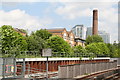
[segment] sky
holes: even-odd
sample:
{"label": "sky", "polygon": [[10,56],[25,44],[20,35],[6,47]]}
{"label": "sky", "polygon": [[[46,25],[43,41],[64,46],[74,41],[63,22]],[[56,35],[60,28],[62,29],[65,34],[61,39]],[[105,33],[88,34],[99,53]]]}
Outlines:
{"label": "sky", "polygon": [[98,10],[98,16],[99,14],[98,21],[98,26],[99,30],[101,30],[105,31],[110,34],[111,39],[111,43],[118,40],[118,1],[116,0],[102,0],[98,2],[98,0],[90,0],[92,1],[86,0],[64,0],[50,0],[52,1],[46,0],[17,0],[19,1],[13,0],[2,0],[0,3],[0,26],[5,25],[10,25],[16,28],[24,29],[28,31],[28,32],[33,31],[35,31],[41,29],[60,28],[67,28],[65,29],[70,30],[76,25],[83,25],[86,27],[92,27],[92,18],[93,10],[96,9]]}

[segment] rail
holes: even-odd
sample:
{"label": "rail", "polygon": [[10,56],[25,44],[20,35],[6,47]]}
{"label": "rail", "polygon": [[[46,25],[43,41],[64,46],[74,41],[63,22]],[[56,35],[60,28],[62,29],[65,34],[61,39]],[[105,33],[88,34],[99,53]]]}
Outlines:
{"label": "rail", "polygon": [[76,80],[80,80],[91,79],[89,80],[94,79],[97,80],[95,79],[106,80],[112,80],[110,79],[115,80],[116,80],[120,78],[120,68],[112,68],[114,69],[110,69],[97,72],[86,75],[77,77],[75,77]]}

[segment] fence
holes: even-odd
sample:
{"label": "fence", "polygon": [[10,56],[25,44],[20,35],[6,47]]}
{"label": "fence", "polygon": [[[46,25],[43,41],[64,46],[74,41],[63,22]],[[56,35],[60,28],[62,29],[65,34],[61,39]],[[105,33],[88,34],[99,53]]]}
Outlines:
{"label": "fence", "polygon": [[[19,78],[20,76],[20,78],[24,77],[25,73],[25,62],[24,58],[22,63],[21,61],[21,65],[17,64],[16,63],[16,58],[0,58],[0,76],[3,78],[8,78],[12,77],[15,78]],[[18,70],[21,70],[21,73],[17,73]]]}
{"label": "fence", "polygon": [[120,58],[110,58],[111,61],[116,60],[117,60],[117,65],[119,65],[120,67]]}
{"label": "fence", "polygon": [[91,73],[100,71],[109,69],[114,68],[118,67],[117,66],[117,62],[115,61],[113,62],[106,62],[92,63],[84,63],[72,65],[67,65],[59,66],[58,73],[58,77],[61,78],[72,78],[82,75],[86,75]]}
{"label": "fence", "polygon": [[[10,57],[23,58],[29,58],[27,57],[31,58],[35,57],[33,58],[38,57],[42,57],[42,53],[39,51],[21,51],[13,52],[11,55],[9,51],[5,51],[4,53],[0,55],[0,57]],[[78,52],[73,53],[59,52],[52,52],[52,56],[50,57],[91,57],[89,58],[93,57],[91,58],[96,57],[106,57],[108,56],[96,55],[95,57],[95,53],[76,53]],[[13,55],[13,53],[14,53],[14,54]]]}
{"label": "fence", "polygon": [[[5,79],[6,79],[10,78],[8,79],[13,78],[11,79],[16,78],[21,78],[19,79],[24,78],[35,78],[33,77],[45,78],[46,76],[46,70],[34,68],[34,66],[33,68],[34,64],[30,65],[29,63],[28,65],[26,61],[25,63],[25,58],[0,58],[0,78],[4,80]],[[51,75],[53,74],[53,75],[56,73],[49,73],[48,75],[52,77]],[[16,61],[20,59],[20,62]],[[41,66],[40,64],[39,66]]]}

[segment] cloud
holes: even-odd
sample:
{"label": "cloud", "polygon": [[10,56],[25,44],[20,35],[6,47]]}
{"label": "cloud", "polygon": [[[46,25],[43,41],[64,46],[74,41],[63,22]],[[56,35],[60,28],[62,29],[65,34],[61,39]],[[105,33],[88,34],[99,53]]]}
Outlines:
{"label": "cloud", "polygon": [[5,10],[0,10],[0,26],[5,25],[12,25],[14,27],[26,29],[32,31],[34,31],[38,29],[45,28],[47,27],[47,25],[52,23],[52,19],[50,18],[43,17],[39,19],[37,16],[32,16],[26,13],[24,10],[23,10],[18,9],[14,10],[7,12],[3,11]]}
{"label": "cloud", "polygon": [[113,8],[111,9],[111,4],[112,5],[117,3],[113,3],[109,2],[110,3],[106,2],[98,2],[100,3],[96,2],[92,2],[94,3],[88,2],[67,2],[69,3],[65,2],[61,2],[62,6],[59,6],[55,11],[57,14],[62,15],[62,16],[67,18],[68,19],[74,19],[79,17],[83,17],[92,16],[92,11],[93,9],[97,9],[101,11],[101,13],[103,9],[105,13],[105,10],[109,11],[108,10],[110,9],[112,10],[112,14],[114,10]]}
{"label": "cloud", "polygon": [[0,0],[3,2],[118,2],[120,0]]}
{"label": "cloud", "polygon": [[[69,19],[74,19],[80,17],[90,16],[90,14],[91,10],[88,8],[84,9],[79,6],[81,4],[75,3],[71,3],[73,4],[69,3],[64,6],[61,6],[57,8],[55,12],[60,15],[63,15],[64,18]],[[81,10],[82,10],[82,11],[81,12]]]}
{"label": "cloud", "polygon": [[[82,19],[87,19],[92,17],[93,9],[98,9],[99,21],[99,30],[103,30],[107,32],[108,33],[110,33],[111,37],[111,42],[115,42],[113,41],[118,40],[118,11],[117,4],[119,3],[114,2],[116,3],[110,2],[105,2],[102,0],[104,2],[98,2],[100,3],[96,2],[93,3],[89,2],[71,2],[67,3],[65,2],[61,2],[61,7],[60,5],[57,9],[56,7],[55,13],[63,17],[63,19],[69,20]],[[87,24],[92,24],[92,20],[90,23],[85,23]],[[116,6],[116,7],[114,6],[115,4]],[[93,25],[89,25],[91,26]]]}

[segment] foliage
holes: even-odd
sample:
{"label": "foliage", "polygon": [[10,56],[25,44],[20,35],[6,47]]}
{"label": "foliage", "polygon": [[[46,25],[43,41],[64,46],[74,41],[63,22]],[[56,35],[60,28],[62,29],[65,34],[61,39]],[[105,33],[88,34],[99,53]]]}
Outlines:
{"label": "foliage", "polygon": [[110,57],[112,57],[116,54],[114,54],[116,50],[115,46],[112,44],[108,43],[106,44],[109,49],[110,52],[109,53]]}
{"label": "foliage", "polygon": [[35,35],[30,35],[32,36],[28,36],[27,39],[28,47],[28,51],[37,51],[42,52],[40,51],[44,48],[47,48],[47,42],[46,44],[45,40],[42,39],[42,38]]}
{"label": "foliage", "polygon": [[53,35],[45,29],[39,29],[41,30],[37,30],[34,34],[39,37],[40,37],[45,40],[49,39],[50,35],[51,36]]}
{"label": "foliage", "polygon": [[48,44],[49,48],[51,48],[53,52],[58,52],[59,55],[62,51],[63,54],[70,54],[71,50],[71,46],[64,40],[62,40],[64,39],[58,36],[53,36],[48,39]]}
{"label": "foliage", "polygon": [[83,56],[86,54],[86,49],[80,45],[76,46],[75,46],[73,50],[74,50],[74,54],[78,55]]}
{"label": "foliage", "polygon": [[120,42],[118,43],[114,42],[113,44],[108,43],[107,46],[109,48],[110,52],[109,55],[110,53],[110,57],[120,57]]}
{"label": "foliage", "polygon": [[[15,31],[12,27],[13,26],[3,25],[4,26],[0,27],[0,30],[2,34],[1,36],[2,46],[2,52],[5,53],[5,52],[9,53],[9,56],[14,56],[12,55],[18,51],[23,51],[27,50],[27,43],[24,36],[23,36],[19,33]],[[16,56],[20,54],[18,53],[17,53]]]}
{"label": "foliage", "polygon": [[[13,26],[5,25],[1,27],[0,28],[0,47],[1,51],[0,53],[4,53],[2,54],[9,53],[3,56],[6,57],[13,57],[11,56],[15,55],[15,57],[33,57],[35,56],[30,54],[32,53],[24,54],[20,54],[21,51],[33,51],[38,52],[34,55],[39,55],[39,54],[43,48],[51,48],[53,52],[53,54],[59,55],[59,54],[64,56],[67,57],[67,55],[72,56],[79,56],[81,59],[84,55],[84,57],[90,57],[90,59],[94,58],[96,56],[100,57],[102,56],[119,57],[120,57],[120,42],[118,43],[114,42],[113,44],[108,43],[108,44],[103,43],[103,41],[101,37],[97,35],[89,36],[88,36],[86,40],[86,44],[87,44],[85,48],[79,45],[80,46],[76,46],[72,47],[62,38],[58,36],[51,36],[53,35],[46,30],[44,29],[37,30],[36,32],[32,32],[32,34],[28,36],[23,36],[19,33],[11,27]],[[26,31],[22,29],[20,30],[26,33]]]}
{"label": "foliage", "polygon": [[114,55],[111,57],[120,58],[120,49],[116,49]]}
{"label": "foliage", "polygon": [[28,49],[30,51],[39,51],[40,55],[42,51],[42,49],[47,48],[48,48],[47,41],[45,40],[49,39],[50,36],[52,36],[52,34],[48,32],[48,31],[44,29],[40,29],[40,30],[35,31],[37,32],[32,32],[30,36],[27,37]]}
{"label": "foliage", "polygon": [[87,45],[93,43],[103,42],[102,37],[98,35],[91,35],[93,36],[88,36],[86,40],[86,43]]}
{"label": "foliage", "polygon": [[39,51],[40,55],[42,53],[42,49],[47,48],[48,48],[47,42],[46,39],[48,39],[51,35],[48,31],[44,30],[40,29],[42,30],[38,30],[34,33],[33,31],[31,35],[27,37],[28,49],[28,51]]}
{"label": "foliage", "polygon": [[100,43],[91,43],[91,44],[86,46],[87,53],[92,53],[98,56],[109,56],[109,50],[106,44],[102,42],[98,42]]}

